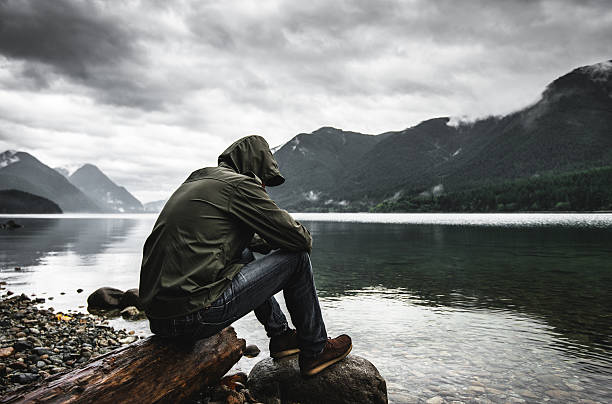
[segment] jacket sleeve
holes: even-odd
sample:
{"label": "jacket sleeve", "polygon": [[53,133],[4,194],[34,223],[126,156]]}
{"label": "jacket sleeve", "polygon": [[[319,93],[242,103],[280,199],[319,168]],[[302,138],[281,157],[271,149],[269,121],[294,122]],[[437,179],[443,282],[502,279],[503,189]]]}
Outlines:
{"label": "jacket sleeve", "polygon": [[247,179],[242,181],[235,187],[233,195],[229,203],[229,213],[244,223],[269,243],[272,248],[279,248],[292,251],[304,251],[311,252],[312,246],[312,239],[307,229],[291,217],[288,212],[279,208],[269,196],[262,186],[253,179]]}

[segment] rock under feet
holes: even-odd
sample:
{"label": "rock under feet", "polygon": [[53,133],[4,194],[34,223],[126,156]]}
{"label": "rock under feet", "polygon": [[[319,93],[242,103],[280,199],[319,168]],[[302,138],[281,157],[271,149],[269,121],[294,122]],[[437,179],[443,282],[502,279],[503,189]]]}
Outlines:
{"label": "rock under feet", "polygon": [[256,399],[267,404],[283,402],[298,402],[303,404],[326,403],[330,404],[367,403],[388,403],[386,383],[374,365],[367,360],[355,355],[351,355],[312,378],[305,379],[300,375],[297,355],[279,360],[265,359],[256,364],[250,373],[248,380],[248,386],[250,391]]}

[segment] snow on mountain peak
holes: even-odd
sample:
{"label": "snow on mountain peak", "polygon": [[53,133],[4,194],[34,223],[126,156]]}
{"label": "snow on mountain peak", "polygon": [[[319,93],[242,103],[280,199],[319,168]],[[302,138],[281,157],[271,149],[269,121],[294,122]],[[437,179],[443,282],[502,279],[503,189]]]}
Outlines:
{"label": "snow on mountain peak", "polygon": [[0,168],[3,168],[9,165],[20,161],[19,157],[16,155],[18,151],[12,150],[8,150],[0,154]]}

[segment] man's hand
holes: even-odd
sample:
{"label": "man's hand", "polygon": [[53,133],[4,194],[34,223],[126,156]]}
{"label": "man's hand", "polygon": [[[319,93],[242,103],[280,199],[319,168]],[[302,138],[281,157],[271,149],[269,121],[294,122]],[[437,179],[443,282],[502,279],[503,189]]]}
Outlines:
{"label": "man's hand", "polygon": [[248,246],[249,249],[255,252],[266,255],[267,254],[272,250],[272,247],[263,239],[257,234],[254,234],[254,236]]}

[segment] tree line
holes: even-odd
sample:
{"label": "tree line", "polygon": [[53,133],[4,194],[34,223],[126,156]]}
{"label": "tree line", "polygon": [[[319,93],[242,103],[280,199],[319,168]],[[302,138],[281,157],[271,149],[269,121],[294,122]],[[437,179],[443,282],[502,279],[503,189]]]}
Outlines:
{"label": "tree line", "polygon": [[612,166],[598,168],[555,175],[551,174],[490,184],[471,189],[435,195],[427,193],[402,197],[397,200],[387,200],[372,208],[371,212],[510,212],[533,211],[612,211]]}

